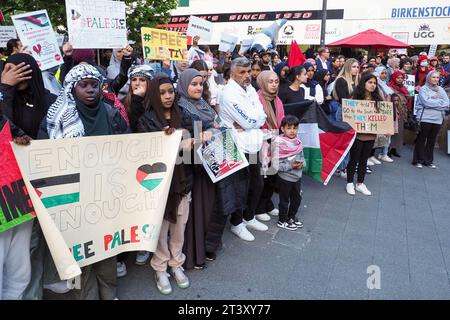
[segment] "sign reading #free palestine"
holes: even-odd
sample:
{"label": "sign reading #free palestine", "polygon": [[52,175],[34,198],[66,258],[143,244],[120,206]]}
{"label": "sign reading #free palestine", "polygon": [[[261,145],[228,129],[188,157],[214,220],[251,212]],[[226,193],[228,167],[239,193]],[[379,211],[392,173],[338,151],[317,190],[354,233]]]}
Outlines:
{"label": "sign reading #free palestine", "polygon": [[94,0],[66,0],[66,9],[67,23],[69,35],[69,42],[76,48],[124,48],[127,44],[127,32],[125,10],[125,3],[120,1]]}
{"label": "sign reading #free palestine", "polygon": [[143,27],[141,30],[144,58],[151,60],[170,60],[179,61],[188,59],[187,42],[186,36],[178,32],[168,31],[163,30]]}

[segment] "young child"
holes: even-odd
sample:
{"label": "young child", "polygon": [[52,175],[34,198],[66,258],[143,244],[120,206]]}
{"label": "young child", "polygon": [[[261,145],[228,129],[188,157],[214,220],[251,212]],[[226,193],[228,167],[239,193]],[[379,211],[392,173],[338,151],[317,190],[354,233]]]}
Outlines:
{"label": "young child", "polygon": [[273,156],[272,156],[274,168],[278,170],[279,204],[279,219],[277,226],[284,229],[294,231],[304,226],[297,218],[296,214],[301,202],[301,186],[302,168],[304,167],[303,144],[297,136],[299,123],[299,119],[293,115],[288,115],[283,118],[281,125],[282,135],[275,137],[273,145]]}

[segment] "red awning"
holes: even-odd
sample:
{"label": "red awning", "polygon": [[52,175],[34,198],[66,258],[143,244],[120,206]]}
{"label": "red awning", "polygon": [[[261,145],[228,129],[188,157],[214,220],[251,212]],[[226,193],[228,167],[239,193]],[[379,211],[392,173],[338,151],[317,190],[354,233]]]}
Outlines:
{"label": "red awning", "polygon": [[373,29],[369,29],[359,33],[337,41],[327,44],[327,46],[335,46],[355,48],[363,48],[367,47],[376,48],[413,48],[409,45],[377,31]]}

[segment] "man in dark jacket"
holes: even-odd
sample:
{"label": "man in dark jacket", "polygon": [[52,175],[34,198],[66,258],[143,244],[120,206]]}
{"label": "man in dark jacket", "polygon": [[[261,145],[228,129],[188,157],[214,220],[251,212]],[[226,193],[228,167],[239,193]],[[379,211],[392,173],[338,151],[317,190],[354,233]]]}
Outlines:
{"label": "man in dark jacket", "polygon": [[332,70],[331,62],[328,60],[330,56],[330,52],[328,48],[326,47],[322,47],[318,49],[319,56],[320,57],[316,59],[317,71],[319,71],[325,69],[331,72]]}

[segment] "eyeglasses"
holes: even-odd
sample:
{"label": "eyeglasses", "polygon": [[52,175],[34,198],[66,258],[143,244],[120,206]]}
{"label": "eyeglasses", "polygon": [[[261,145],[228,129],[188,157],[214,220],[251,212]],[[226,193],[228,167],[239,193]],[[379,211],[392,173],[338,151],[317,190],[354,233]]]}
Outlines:
{"label": "eyeglasses", "polygon": [[366,66],[362,66],[362,69],[368,69],[368,67]]}

